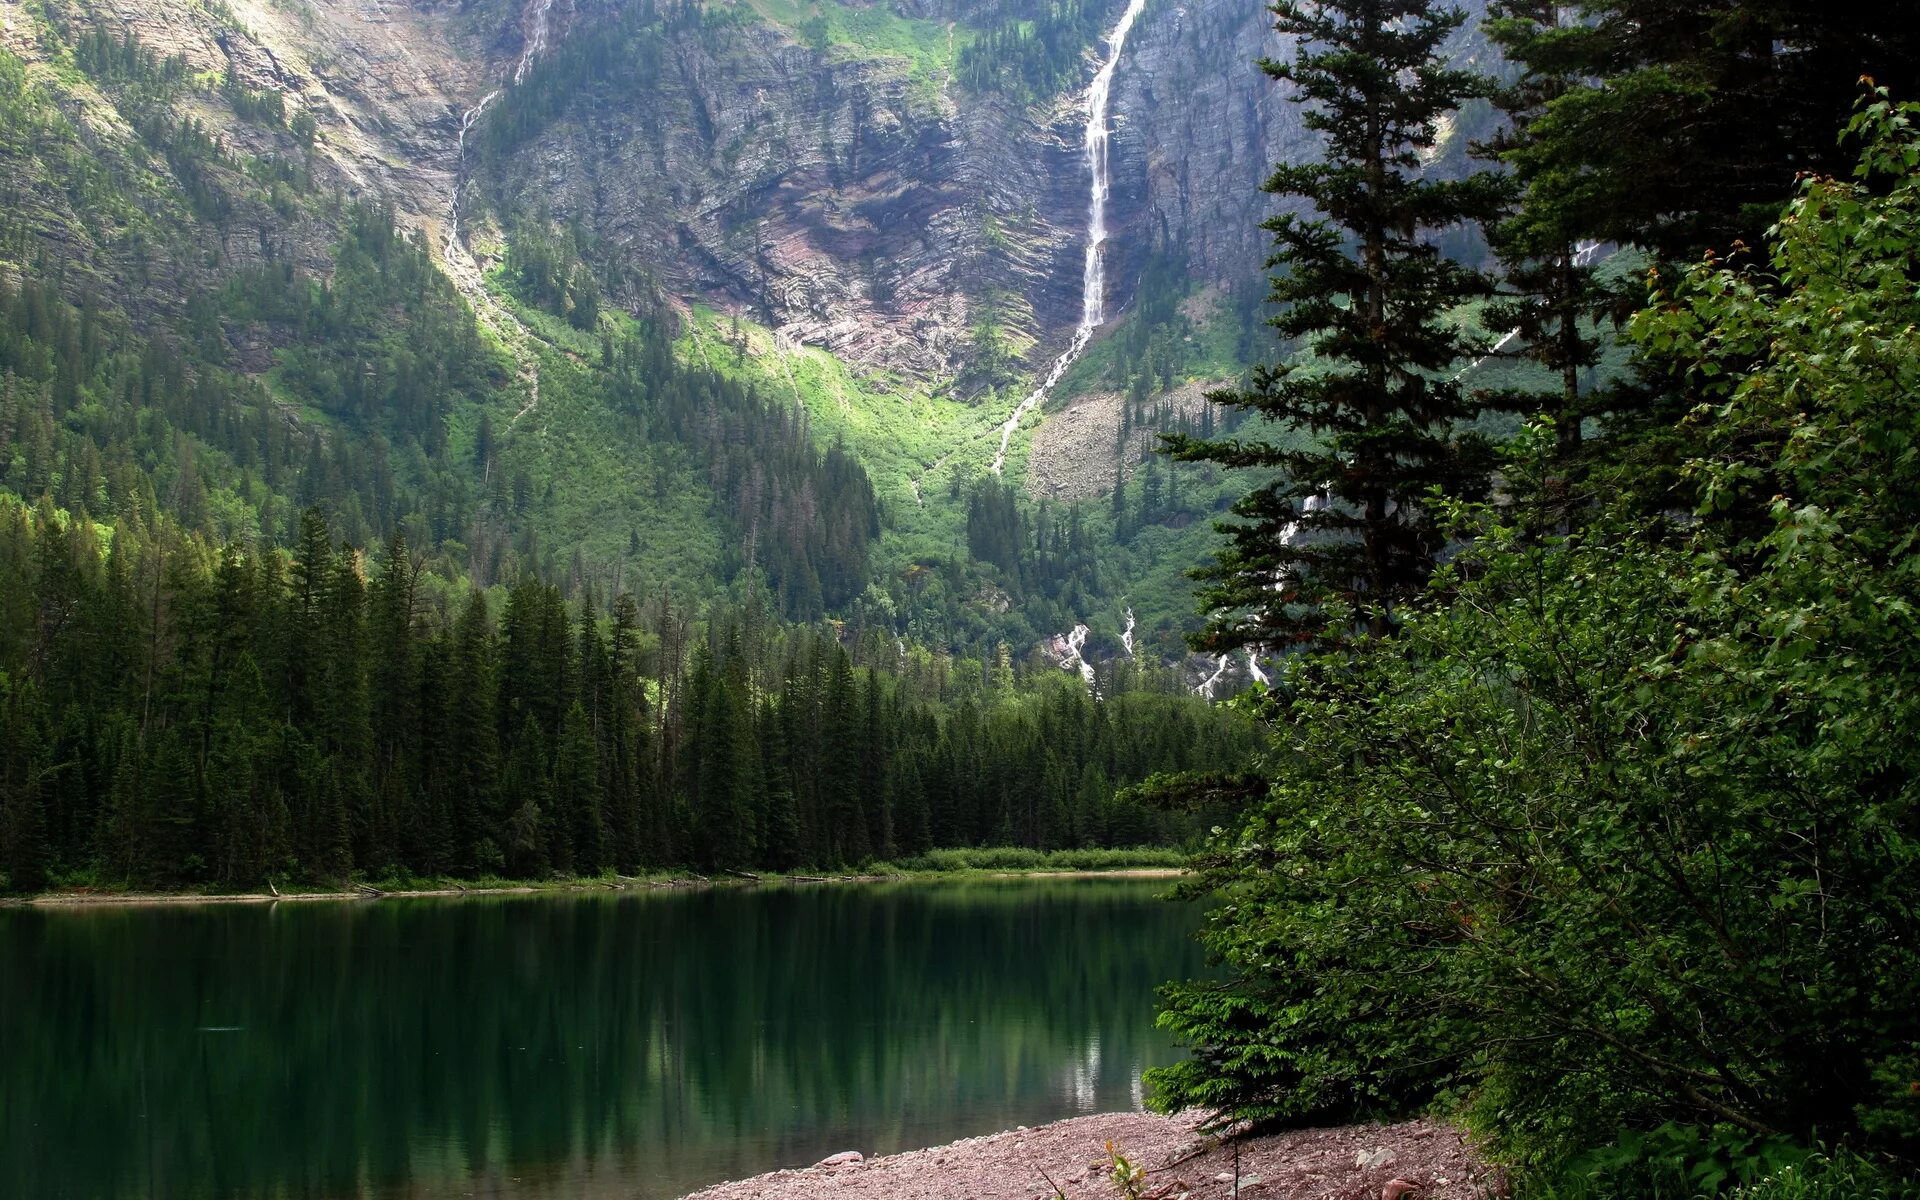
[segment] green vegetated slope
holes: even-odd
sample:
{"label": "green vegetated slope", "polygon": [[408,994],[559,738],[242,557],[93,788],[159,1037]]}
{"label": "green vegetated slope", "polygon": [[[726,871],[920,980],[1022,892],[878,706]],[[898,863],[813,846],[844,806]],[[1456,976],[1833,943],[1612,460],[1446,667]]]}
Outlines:
{"label": "green vegetated slope", "polygon": [[[1040,414],[1031,415],[1010,443],[1003,480],[990,474],[1003,422],[1023,393],[1015,386],[987,401],[958,399],[950,390],[882,372],[860,371],[824,350],[786,342],[750,320],[696,305],[687,317],[678,346],[681,357],[804,407],[822,444],[843,443],[865,466],[880,498],[882,518],[870,596],[881,607],[925,628],[1009,640],[1016,650],[1084,622],[1093,628],[1092,652],[1102,658],[1120,655],[1126,608],[1134,608],[1143,653],[1179,656],[1182,633],[1193,625],[1191,586],[1184,573],[1210,553],[1213,521],[1234,494],[1217,470],[1174,465],[1136,447],[1140,471],[1117,500],[1109,493],[1072,503],[1030,501],[1020,489]],[[987,497],[1005,497],[1029,527],[1078,521],[1084,531],[1084,557],[1070,586],[1051,587],[1036,570],[1009,569],[988,546]],[[1091,368],[1075,368],[1052,408],[1102,387],[1135,320],[1130,315],[1090,351]],[[1220,331],[1211,324],[1200,327],[1205,353],[1170,377],[1176,384],[1232,376]],[[1143,430],[1175,429],[1156,386],[1138,406]],[[1123,453],[1115,443],[1085,446],[1084,453],[1118,463]]]}
{"label": "green vegetated slope", "polygon": [[[464,294],[391,206],[342,197],[319,168],[312,126],[260,94],[120,38],[42,21],[27,57],[0,51],[0,151],[12,196],[0,234],[0,500],[6,512],[0,614],[0,859],[15,890],[56,882],[236,887],[276,878],[604,871],[658,864],[848,863],[948,846],[1099,847],[1186,840],[1203,825],[1120,798],[1118,788],[1159,770],[1226,766],[1251,745],[1246,725],[1197,701],[1152,659],[1104,666],[1097,697],[1030,647],[1120,594],[1099,516],[1034,509],[984,473],[1000,412],[861,375],[820,351],[776,349],[763,329],[740,331],[762,351],[733,354],[731,323],[706,310],[676,311],[581,233],[511,213],[482,293]],[[923,507],[910,488],[951,442],[960,447]],[[820,759],[818,747],[858,745],[866,757]]]}
{"label": "green vegetated slope", "polygon": [[856,6],[825,0],[747,0],[746,6],[762,18],[791,30],[806,44],[824,53],[869,58],[902,60],[921,94],[929,99],[951,84],[959,56],[974,41],[974,30],[957,22],[943,22],[903,16],[884,5]]}

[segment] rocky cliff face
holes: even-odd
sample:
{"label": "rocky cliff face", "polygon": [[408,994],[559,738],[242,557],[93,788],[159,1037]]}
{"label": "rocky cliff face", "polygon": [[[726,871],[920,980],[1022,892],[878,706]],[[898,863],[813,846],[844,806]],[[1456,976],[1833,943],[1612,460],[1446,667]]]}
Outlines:
{"label": "rocky cliff face", "polygon": [[[642,88],[615,95],[590,87],[569,98],[559,119],[497,169],[499,211],[544,211],[557,222],[578,221],[612,241],[623,260],[657,269],[670,291],[738,306],[796,340],[826,347],[853,361],[931,378],[966,374],[992,352],[980,332],[994,325],[1023,365],[1034,368],[1070,334],[1078,309],[1088,183],[1080,89],[1028,107],[962,89],[947,67],[932,75],[884,52],[802,46],[795,32],[737,11],[740,23],[673,35],[662,70]],[[1275,162],[1313,155],[1317,144],[1283,87],[1264,77],[1257,60],[1291,53],[1263,5],[1233,0],[1151,0],[1133,33],[1114,82],[1109,311],[1123,307],[1146,255],[1163,250],[1183,260],[1195,282],[1244,285],[1260,278],[1270,239],[1259,224],[1279,203],[1259,189]],[[984,16],[972,0],[900,0],[889,12],[955,27]],[[576,14],[575,36],[592,38],[632,13],[634,0]],[[1102,46],[1089,46],[1083,88]],[[1478,44],[1463,32],[1461,53]]]}
{"label": "rocky cliff face", "polygon": [[[633,79],[587,79],[550,124],[493,169],[497,213],[542,213],[558,224],[578,222],[610,243],[622,261],[652,269],[672,292],[738,306],[796,340],[825,347],[856,362],[931,377],[963,373],[980,358],[983,326],[995,325],[1017,353],[1078,309],[1078,253],[1084,227],[1085,189],[1077,114],[1067,101],[1028,110],[991,97],[961,97],[950,77],[917,72],[908,59],[803,46],[791,31],[763,21],[743,20],[666,33],[656,66]],[[616,28],[631,14],[616,10],[582,16],[575,37]]]}
{"label": "rocky cliff face", "polygon": [[1312,137],[1301,125],[1299,111],[1259,69],[1258,59],[1288,53],[1264,6],[1232,0],[1164,0],[1147,8],[1116,82],[1117,197],[1126,250],[1135,257],[1152,248],[1183,255],[1194,278],[1212,282],[1237,280],[1259,271],[1271,238],[1258,227],[1275,202],[1258,189],[1275,162],[1311,153]]}
{"label": "rocky cliff face", "polygon": [[[1304,127],[1301,109],[1289,99],[1289,87],[1267,77],[1257,63],[1264,58],[1284,60],[1294,52],[1290,40],[1275,31],[1266,5],[1233,0],[1154,0],[1143,15],[1116,81],[1116,203],[1121,219],[1123,252],[1137,258],[1150,250],[1167,250],[1184,259],[1196,282],[1234,284],[1262,277],[1272,238],[1259,224],[1286,203],[1259,190],[1276,163],[1304,161],[1318,153],[1318,136]],[[1477,32],[1485,0],[1466,0],[1467,21],[1450,48],[1458,60],[1482,54],[1485,45]],[[1465,162],[1465,137],[1455,135],[1441,149],[1449,167]]]}
{"label": "rocky cliff face", "polygon": [[[274,197],[255,168],[269,162],[298,162],[318,187],[312,195],[381,199],[393,204],[402,223],[432,236],[442,223],[454,169],[453,141],[460,103],[485,78],[469,20],[450,5],[310,3],[239,0],[223,5],[155,0],[0,0],[0,47],[22,63],[32,88],[51,102],[77,139],[73,151],[115,180],[123,203],[107,206],[108,220],[88,219],[51,158],[29,153],[4,164],[19,191],[21,213],[61,271],[91,280],[92,289],[138,297],[129,311],[171,311],[234,268],[271,256],[325,274],[339,214],[330,201]],[[166,105],[128,106],[113,100],[67,60],[71,47],[92,36],[132,40],[160,61],[179,59],[190,81]],[[180,172],[135,132],[135,123],[163,118],[203,127],[220,150],[204,160],[204,185],[220,211],[179,208],[167,180]],[[277,94],[285,115],[273,122],[244,118],[228,97],[228,85],[256,95]],[[312,121],[312,137],[305,143],[290,130],[294,120]]]}
{"label": "rocky cliff face", "polygon": [[[865,365],[974,386],[1041,362],[1069,336],[1078,314],[1088,198],[1081,94],[1101,47],[1090,46],[1078,89],[1029,105],[966,90],[953,77],[953,38],[1006,6],[977,0],[901,0],[877,12],[935,35],[931,48],[810,39],[740,3],[709,3],[703,17],[660,31],[651,68],[579,73],[542,105],[533,129],[484,162],[461,150],[461,119],[489,94],[539,86],[539,76],[665,5],[638,0],[235,0],[221,8],[174,0],[51,0],[44,12],[67,26],[133,34],[160,55],[182,54],[192,71],[278,92],[317,125],[311,160],[322,181],[346,194],[384,196],[421,235],[443,241],[457,179],[477,210],[448,266],[479,295],[466,245],[498,251],[497,234],[517,218],[581,225],[619,261],[680,296],[741,309],[783,333]],[[1262,5],[1234,0],[1149,0],[1115,76],[1109,312],[1122,309],[1148,253],[1174,251],[1201,283],[1255,279],[1268,242],[1258,225],[1274,203],[1258,189],[1273,162],[1313,152],[1298,111],[1254,63],[1287,52]],[[269,244],[321,265],[330,233],[324,219],[278,220],[270,212],[244,211],[219,236],[223,254],[242,260]],[[231,144],[257,154],[287,149],[214,104],[199,103],[198,116]],[[32,61],[36,15],[22,0],[1,0],[8,46]],[[478,136],[507,103],[502,99],[475,122]]]}

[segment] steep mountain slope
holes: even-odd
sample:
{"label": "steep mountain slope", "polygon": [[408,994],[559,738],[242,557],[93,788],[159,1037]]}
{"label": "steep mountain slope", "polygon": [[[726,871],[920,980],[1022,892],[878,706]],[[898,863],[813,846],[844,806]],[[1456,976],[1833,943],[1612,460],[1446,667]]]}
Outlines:
{"label": "steep mountain slope", "polygon": [[[1265,172],[1308,146],[1295,112],[1253,66],[1261,54],[1284,54],[1257,6],[1148,0],[1113,72],[1105,324],[1048,403],[1120,391],[1119,428],[1071,420],[1043,441],[1076,466],[1071,487],[1026,479],[1038,508],[985,480],[1003,421],[1079,318],[1088,209],[1082,95],[1121,5],[925,0],[863,6],[824,0],[660,4],[655,0],[235,0],[0,0],[10,99],[1,151],[12,189],[0,277],[54,292],[182,358],[182,379],[222,378],[286,446],[270,484],[250,473],[255,457],[218,419],[175,421],[228,535],[288,539],[297,505],[318,499],[359,542],[398,528],[484,583],[525,561],[579,580],[666,582],[697,593],[770,572],[797,613],[850,608],[948,645],[1003,638],[1022,650],[1085,620],[1101,656],[1118,656],[1127,595],[1142,596],[1141,642],[1174,652],[1187,605],[1177,574],[1203,554],[1205,517],[1224,497],[1217,480],[1142,462],[1152,429],[1197,418],[1194,381],[1232,376],[1256,347]],[[111,456],[110,441],[52,402],[51,440]],[[765,405],[806,410],[770,443],[740,440]],[[1035,421],[1007,440],[1006,473],[1018,496]],[[635,370],[695,372],[665,392],[637,400]],[[779,438],[815,442],[806,467]]]}

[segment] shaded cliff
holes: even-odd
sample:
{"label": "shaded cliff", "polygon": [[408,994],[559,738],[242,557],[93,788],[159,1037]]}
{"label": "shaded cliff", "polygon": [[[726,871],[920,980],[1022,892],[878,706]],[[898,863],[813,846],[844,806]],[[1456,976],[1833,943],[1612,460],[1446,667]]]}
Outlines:
{"label": "shaded cliff", "polygon": [[1079,116],[1068,97],[1028,107],[997,96],[965,94],[951,77],[956,25],[893,15],[902,37],[922,39],[927,55],[842,44],[802,44],[802,35],[744,8],[711,7],[691,16],[625,6],[578,14],[568,41],[490,111],[484,149],[495,220],[506,223],[533,214],[554,224],[583,226],[622,262],[647,266],[674,292],[736,305],[797,341],[822,346],[860,364],[901,369],[930,378],[994,366],[997,353],[1019,354],[1075,312],[1085,203]]}

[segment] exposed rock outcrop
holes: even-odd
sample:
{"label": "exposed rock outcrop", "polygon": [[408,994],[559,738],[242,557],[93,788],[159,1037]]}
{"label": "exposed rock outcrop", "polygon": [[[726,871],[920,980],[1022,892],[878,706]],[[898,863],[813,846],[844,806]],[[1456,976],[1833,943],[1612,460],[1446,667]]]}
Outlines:
{"label": "exposed rock outcrop", "polygon": [[794,340],[826,347],[853,361],[932,377],[962,372],[971,360],[976,325],[996,322],[1019,351],[1077,313],[1079,248],[1085,204],[1076,115],[1066,103],[1028,111],[994,97],[959,99],[949,79],[931,88],[906,59],[809,48],[778,26],[752,20],[731,26],[719,37],[704,29],[672,33],[657,72],[644,81],[595,82],[567,100],[561,116],[499,167],[499,208],[581,223],[611,243],[622,259],[654,268],[671,291],[741,304]]}

